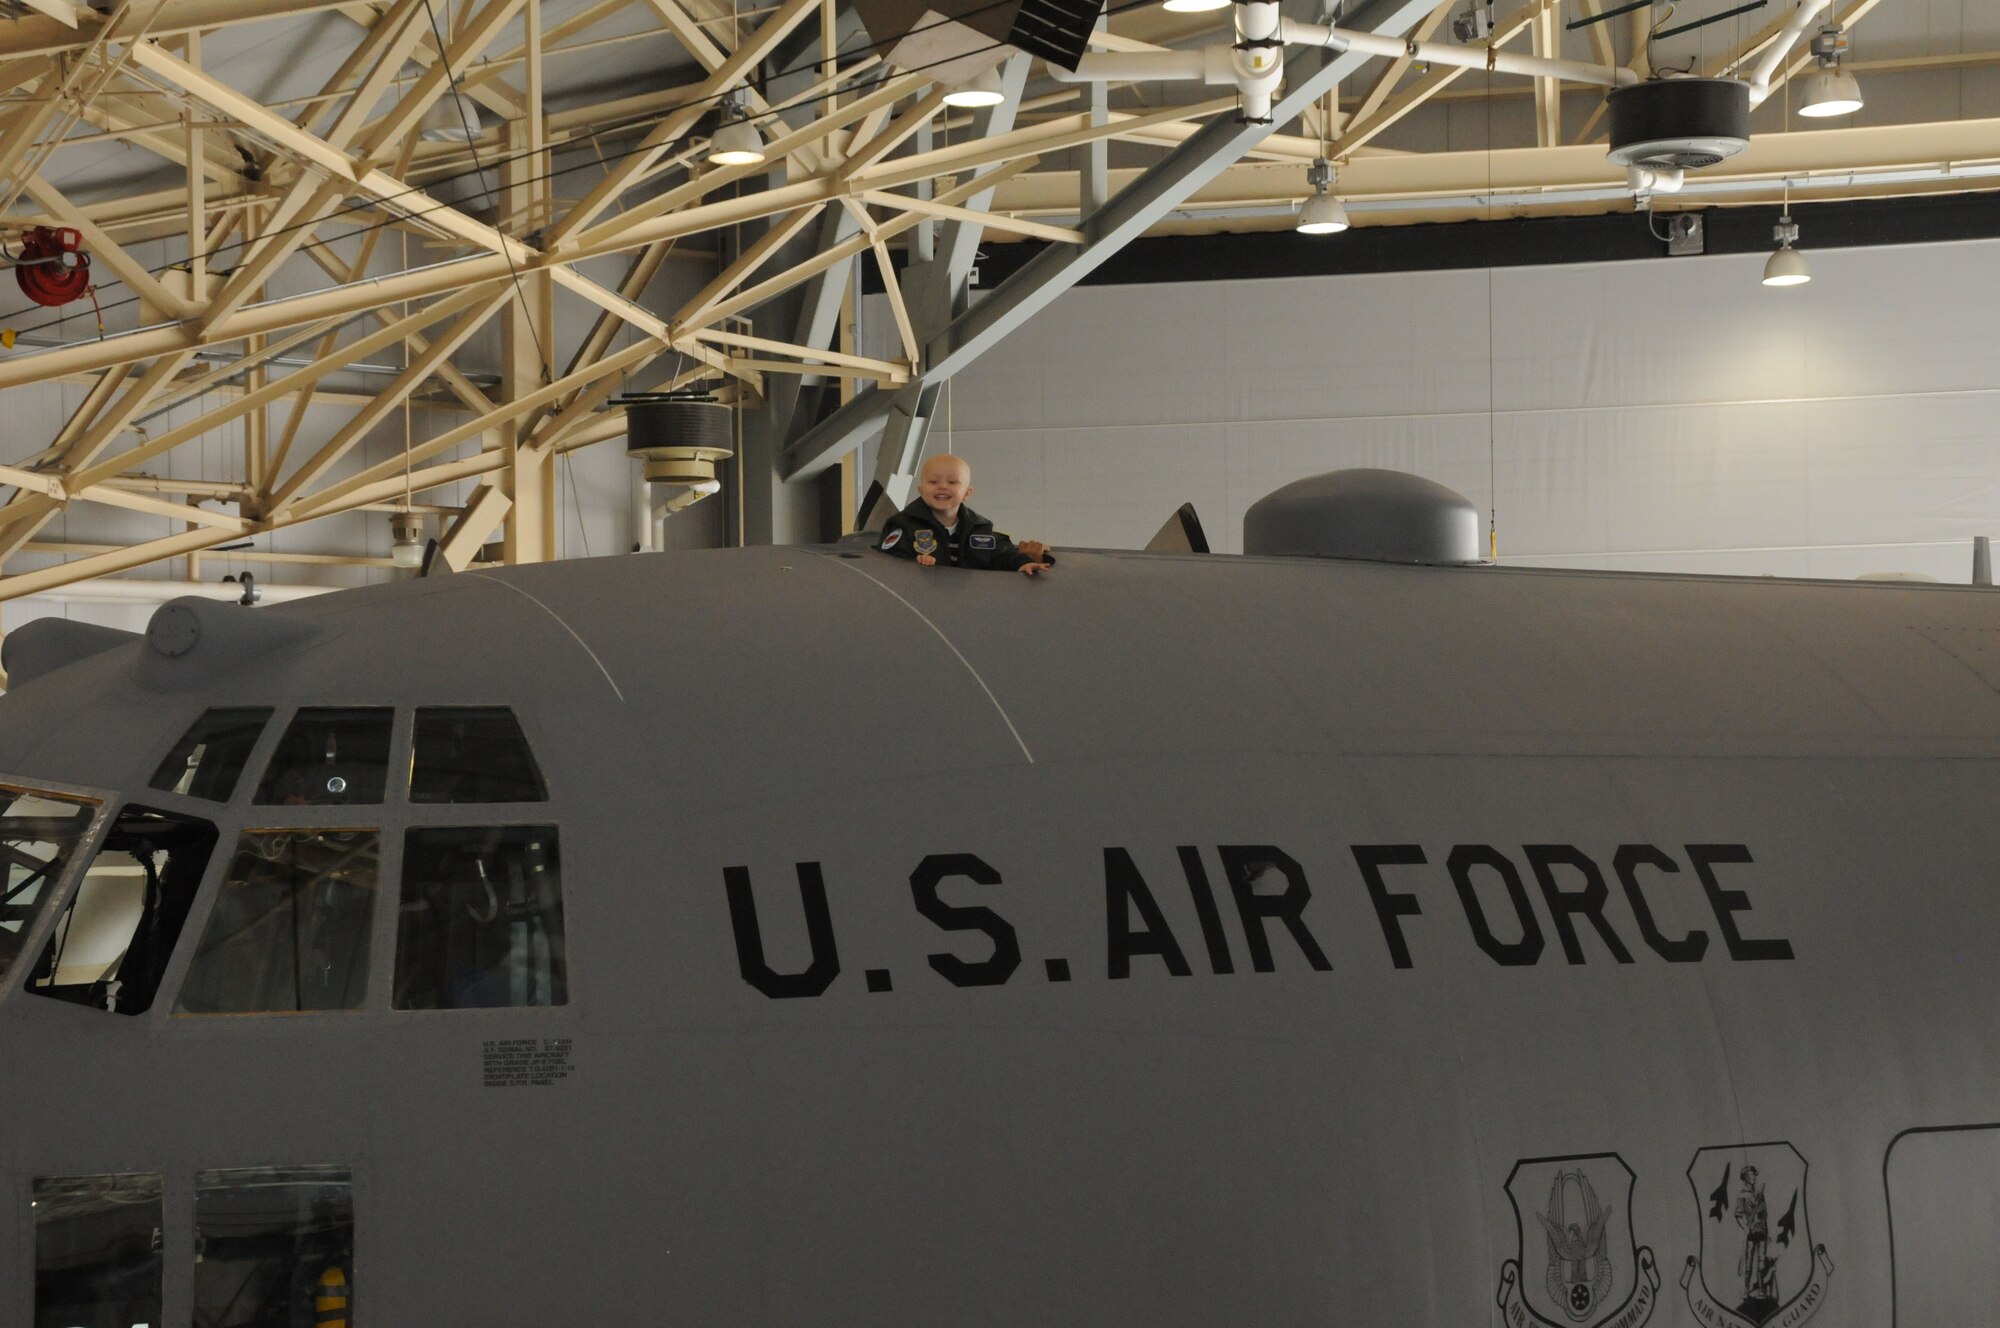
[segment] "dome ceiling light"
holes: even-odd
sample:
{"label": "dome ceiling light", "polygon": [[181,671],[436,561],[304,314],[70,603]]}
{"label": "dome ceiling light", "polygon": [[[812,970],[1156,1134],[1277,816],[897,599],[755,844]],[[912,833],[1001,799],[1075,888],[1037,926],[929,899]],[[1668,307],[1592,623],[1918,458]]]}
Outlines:
{"label": "dome ceiling light", "polygon": [[766,160],[765,144],[758,128],[749,118],[747,110],[738,94],[732,94],[721,106],[722,122],[714,134],[706,158],[709,163],[718,166],[738,166],[759,164]]}
{"label": "dome ceiling light", "polygon": [[1786,210],[1774,228],[1773,237],[1780,245],[1767,261],[1762,280],[1763,285],[1773,287],[1785,287],[1805,284],[1811,280],[1810,269],[1803,255],[1793,247],[1799,235],[1799,228]]}
{"label": "dome ceiling light", "polygon": [[1858,82],[1853,75],[1842,68],[1840,62],[1848,47],[1847,35],[1839,25],[1829,25],[1820,29],[1811,42],[1811,51],[1819,65],[1805,81],[1799,115],[1814,118],[1824,118],[1851,114],[1863,108],[1864,101]]}
{"label": "dome ceiling light", "polygon": [[1334,178],[1333,167],[1328,159],[1320,157],[1308,168],[1307,179],[1315,191],[1302,203],[1295,228],[1298,233],[1310,235],[1337,234],[1350,228],[1350,222],[1343,205],[1330,191]]}

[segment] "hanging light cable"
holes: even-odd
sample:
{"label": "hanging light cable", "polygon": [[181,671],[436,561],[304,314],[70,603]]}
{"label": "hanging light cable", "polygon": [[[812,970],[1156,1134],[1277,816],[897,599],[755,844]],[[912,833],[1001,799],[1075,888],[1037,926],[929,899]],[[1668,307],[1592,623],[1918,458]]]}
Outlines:
{"label": "hanging light cable", "polygon": [[[712,137],[706,159],[710,164],[722,166],[754,165],[766,161],[765,142],[759,129],[751,116],[742,91],[732,91],[723,99],[720,109],[721,123]],[[732,38],[738,43],[741,39],[741,26],[736,4],[732,1]]]}
{"label": "hanging light cable", "polygon": [[[1767,261],[1761,283],[1768,287],[1785,287],[1805,284],[1811,280],[1810,269],[1803,255],[1792,247],[1799,235],[1799,228],[1789,214],[1789,176],[1784,182],[1781,216],[1773,229],[1773,237],[1779,246]],[[1787,88],[1785,107],[1785,129],[1789,129],[1789,88]]]}
{"label": "hanging light cable", "polygon": [[1320,153],[1307,172],[1307,180],[1314,192],[1303,201],[1294,227],[1298,233],[1312,235],[1337,234],[1350,228],[1350,222],[1344,206],[1330,191],[1335,177],[1333,165],[1326,154],[1329,148],[1327,127],[1332,111],[1322,104]]}

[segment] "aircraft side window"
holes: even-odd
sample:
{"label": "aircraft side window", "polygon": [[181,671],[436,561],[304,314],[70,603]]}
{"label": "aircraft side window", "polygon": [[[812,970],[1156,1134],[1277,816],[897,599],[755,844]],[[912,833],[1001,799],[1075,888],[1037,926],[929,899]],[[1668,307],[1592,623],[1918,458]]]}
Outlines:
{"label": "aircraft side window", "polygon": [[245,831],[240,837],[175,1007],[178,1013],[258,1013],[361,1009],[370,966],[370,938],[379,881],[380,835],[372,830]]}
{"label": "aircraft side window", "polygon": [[159,1175],[101,1175],[36,1179],[31,1190],[35,1250],[34,1321],[38,1328],[65,1328],[69,1325],[157,1325],[161,1323],[163,1268],[163,1184]]}
{"label": "aircraft side window", "polygon": [[548,792],[519,722],[511,711],[502,707],[430,707],[416,709],[410,791],[412,803],[518,803],[546,801]]}
{"label": "aircraft side window", "polygon": [[260,805],[351,805],[378,804],[383,801],[393,716],[391,708],[303,708],[297,712],[266,769],[254,802]]}
{"label": "aircraft side window", "polygon": [[[202,1171],[197,1173],[195,1211],[194,1323],[209,1328],[261,1325],[352,1325],[354,1210],[349,1170],[343,1167],[307,1166]],[[122,1324],[158,1320],[118,1320]]]}
{"label": "aircraft side window", "polygon": [[551,826],[412,828],[405,834],[393,1004],[397,1009],[439,1009],[561,1005],[567,1002],[566,959],[557,829]]}
{"label": "aircraft side window", "polygon": [[170,751],[150,781],[150,788],[217,802],[230,800],[246,763],[273,712],[270,707],[214,708],[203,713]]}
{"label": "aircraft side window", "polygon": [[18,956],[37,915],[54,892],[90,825],[95,807],[84,803],[17,789],[0,788],[5,807],[0,813],[0,979],[4,979]]}
{"label": "aircraft side window", "polygon": [[24,984],[31,993],[131,1016],[149,1010],[218,838],[216,828],[208,822],[130,804],[120,811],[52,932],[48,945]]}

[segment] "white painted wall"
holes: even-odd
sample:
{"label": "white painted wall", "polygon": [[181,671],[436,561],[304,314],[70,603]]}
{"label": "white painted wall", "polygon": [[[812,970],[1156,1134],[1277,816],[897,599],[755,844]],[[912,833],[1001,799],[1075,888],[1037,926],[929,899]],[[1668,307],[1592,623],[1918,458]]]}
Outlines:
{"label": "white painted wall", "polygon": [[1965,580],[1973,534],[2000,534],[2000,327],[1989,293],[2000,286],[2000,241],[1823,252],[1805,236],[1816,280],[1788,291],[1760,286],[1762,255],[1475,271],[1086,288],[1071,292],[956,381],[931,450],[959,450],[975,464],[975,506],[1014,533],[1072,546],[1141,547],[1179,503],[1193,500],[1218,551],[1239,550],[1242,513],[1256,498],[1302,475],[1348,466],[1388,466],[1430,476],[1497,510],[1501,560],[1525,564],[1837,577],[1894,569]]}

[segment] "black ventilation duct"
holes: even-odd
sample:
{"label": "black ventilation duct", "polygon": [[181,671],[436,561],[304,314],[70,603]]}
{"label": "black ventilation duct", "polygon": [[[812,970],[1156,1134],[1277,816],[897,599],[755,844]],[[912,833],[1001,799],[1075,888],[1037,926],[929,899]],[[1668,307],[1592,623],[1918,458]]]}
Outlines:
{"label": "black ventilation duct", "polygon": [[923,70],[944,85],[959,84],[1003,61],[1012,47],[1072,71],[1076,70],[1104,6],[1104,0],[853,0],[853,9],[890,65]]}
{"label": "black ventilation duct", "polygon": [[1078,68],[1103,6],[1103,0],[1023,0],[1013,18],[1009,38],[1011,44],[1023,51],[1073,72]]}
{"label": "black ventilation duct", "polygon": [[667,393],[631,393],[612,403],[626,407],[628,452],[638,454],[661,449],[708,448],[730,451],[733,446],[733,413],[729,406],[719,404],[713,395],[698,390]]}
{"label": "black ventilation duct", "polygon": [[1615,88],[1607,95],[1610,123],[1610,159],[1614,164],[1662,169],[1698,169],[1714,165],[1749,146],[1749,87],[1736,79],[1664,78]]}

